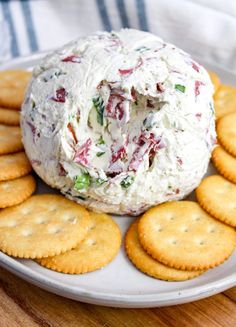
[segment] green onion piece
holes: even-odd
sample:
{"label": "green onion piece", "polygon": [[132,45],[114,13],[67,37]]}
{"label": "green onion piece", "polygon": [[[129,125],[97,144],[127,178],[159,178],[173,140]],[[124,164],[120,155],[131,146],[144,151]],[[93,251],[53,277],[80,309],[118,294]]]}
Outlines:
{"label": "green onion piece", "polygon": [[214,108],[213,103],[210,102],[209,105],[210,109],[212,113],[213,115],[214,113]]}
{"label": "green onion piece", "polygon": [[104,152],[99,152],[95,155],[98,157],[102,156],[102,155],[106,153]]}
{"label": "green onion piece", "polygon": [[178,84],[176,84],[175,87],[175,89],[183,93],[185,93],[185,89],[186,89],[184,85]]}
{"label": "green onion piece", "polygon": [[94,106],[97,112],[97,122],[101,125],[103,125],[103,115],[105,108],[104,102],[102,98],[98,96],[99,97],[95,98],[92,99],[93,103]]}
{"label": "green onion piece", "polygon": [[90,185],[90,175],[87,173],[83,173],[85,174],[79,175],[77,176],[75,180],[74,188],[77,190],[79,190],[88,189],[88,188]]}
{"label": "green onion piece", "polygon": [[87,199],[84,197],[80,196],[76,196],[76,198],[81,199],[79,200],[85,201]]}
{"label": "green onion piece", "polygon": [[102,136],[101,135],[97,143],[97,144],[101,145],[106,143],[105,142]]}
{"label": "green onion piece", "polygon": [[101,185],[107,181],[100,178],[97,178],[96,181],[95,181],[98,186]]}
{"label": "green onion piece", "polygon": [[127,189],[134,181],[134,176],[128,176],[126,177],[122,180],[120,184],[122,188]]}
{"label": "green onion piece", "polygon": [[147,46],[142,46],[140,47],[135,49],[135,51],[142,52],[149,50],[151,49],[149,48],[145,47]]}

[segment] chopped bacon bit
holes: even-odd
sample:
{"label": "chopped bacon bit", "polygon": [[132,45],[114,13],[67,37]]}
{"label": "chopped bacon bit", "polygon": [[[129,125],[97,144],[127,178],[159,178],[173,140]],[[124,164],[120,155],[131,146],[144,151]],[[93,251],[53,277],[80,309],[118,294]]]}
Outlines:
{"label": "chopped bacon bit", "polygon": [[111,94],[108,101],[106,108],[107,117],[114,118],[112,119],[117,119],[121,121],[124,116],[124,102],[121,98],[119,94]]}
{"label": "chopped bacon bit", "polygon": [[52,100],[56,102],[64,103],[65,101],[65,99],[67,95],[68,94],[64,88],[59,88],[61,89],[56,90],[56,97],[52,97]]}
{"label": "chopped bacon bit", "polygon": [[200,122],[202,115],[201,113],[197,113],[198,114],[195,114],[196,117]]}
{"label": "chopped bacon bit", "polygon": [[152,133],[148,133],[142,132],[139,138],[138,142],[136,142],[137,146],[134,152],[131,160],[129,166],[129,171],[133,170],[136,171],[143,160],[144,156],[152,151],[152,155],[157,152],[161,149],[164,148],[164,144],[160,141],[162,141],[161,137],[155,138],[155,135]]}
{"label": "chopped bacon bit", "polygon": [[149,153],[149,167],[151,167],[155,156],[155,152],[154,149],[151,149]]}
{"label": "chopped bacon bit", "polygon": [[164,89],[162,83],[156,83],[156,88],[158,92],[164,92]]}
{"label": "chopped bacon bit", "polygon": [[154,151],[156,152],[161,149],[165,148],[165,144],[160,140],[155,146],[154,144]]}
{"label": "chopped bacon bit", "polygon": [[128,133],[125,137],[125,145],[128,146],[129,142],[129,135]]}
{"label": "chopped bacon bit", "polygon": [[200,90],[199,89],[201,85],[203,85],[205,84],[200,81],[197,81],[196,79],[195,84],[195,89],[194,87],[195,97],[196,97],[200,94]]}
{"label": "chopped bacon bit", "polygon": [[68,129],[71,133],[75,142],[75,143],[79,143],[78,142],[73,126],[70,124],[72,123],[68,123],[67,127]]}
{"label": "chopped bacon bit", "polygon": [[150,99],[147,99],[147,107],[150,108],[154,108],[155,107]]}
{"label": "chopped bacon bit", "polygon": [[86,166],[88,165],[88,153],[90,149],[92,142],[90,138],[82,145],[81,145],[79,149],[78,148],[75,154],[74,161],[83,165]]}
{"label": "chopped bacon bit", "polygon": [[181,74],[181,72],[177,70],[173,69],[172,68],[171,72],[179,74]]}
{"label": "chopped bacon bit", "polygon": [[137,99],[137,94],[133,86],[131,89],[131,95],[133,99],[133,101],[136,101]]}
{"label": "chopped bacon bit", "polygon": [[30,159],[30,163],[33,165],[35,165],[39,166],[43,163],[41,161],[36,159],[32,159],[31,161]]}
{"label": "chopped bacon bit", "polygon": [[62,58],[62,62],[68,62],[77,63],[81,63],[81,57],[74,55],[72,55],[67,57],[63,59]]}
{"label": "chopped bacon bit", "polygon": [[113,163],[120,159],[121,159],[121,160],[126,158],[127,157],[127,153],[124,147],[123,146],[119,148],[117,152],[114,153],[114,151],[112,155],[111,163]]}
{"label": "chopped bacon bit", "polygon": [[143,61],[142,58],[139,58],[137,65],[135,67],[127,69],[119,69],[119,73],[122,75],[132,74],[132,73],[143,65]]}
{"label": "chopped bacon bit", "polygon": [[28,121],[26,122],[27,124],[30,128],[34,138],[36,133],[36,127],[30,122]]}
{"label": "chopped bacon bit", "polygon": [[113,178],[120,174],[120,172],[108,172],[106,173],[107,177]]}
{"label": "chopped bacon bit", "polygon": [[178,187],[175,191],[175,194],[179,194],[180,193],[180,189]]}
{"label": "chopped bacon bit", "polygon": [[192,62],[192,67],[195,71],[199,72],[199,70],[200,70],[198,65],[196,63]]}
{"label": "chopped bacon bit", "polygon": [[183,163],[182,159],[179,157],[177,157],[177,161],[179,165],[182,165]]}
{"label": "chopped bacon bit", "polygon": [[216,137],[215,137],[211,135],[210,138],[212,145],[216,145],[217,144],[217,140]]}
{"label": "chopped bacon bit", "polygon": [[160,48],[159,48],[155,50],[154,51],[154,52],[158,52],[163,49],[168,45],[164,43],[163,44]]}
{"label": "chopped bacon bit", "polygon": [[59,164],[59,176],[66,176],[66,172],[64,168],[60,162]]}

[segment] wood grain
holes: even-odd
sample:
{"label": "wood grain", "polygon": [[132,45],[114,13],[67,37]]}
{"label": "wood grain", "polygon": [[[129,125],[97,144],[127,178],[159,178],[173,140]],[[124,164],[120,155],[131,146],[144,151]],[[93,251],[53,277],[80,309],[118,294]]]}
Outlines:
{"label": "wood grain", "polygon": [[195,327],[230,327],[236,326],[236,287],[225,292],[203,300],[178,306],[149,309],[119,309],[80,303],[47,292],[29,284],[1,268],[0,269],[0,327],[33,327],[37,326],[50,327],[92,327],[96,326],[107,327],[149,327],[153,326],[164,327],[188,326]]}

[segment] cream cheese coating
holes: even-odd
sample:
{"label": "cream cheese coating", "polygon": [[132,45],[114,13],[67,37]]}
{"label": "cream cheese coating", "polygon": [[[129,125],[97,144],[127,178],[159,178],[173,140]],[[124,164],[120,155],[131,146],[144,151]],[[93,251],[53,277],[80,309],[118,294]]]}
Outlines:
{"label": "cream cheese coating", "polygon": [[161,39],[152,34],[130,29],[123,29],[119,32],[98,32],[90,36],[73,41],[45,57],[35,69],[22,108],[21,123],[25,148],[35,171],[49,185],[58,189],[69,198],[95,211],[123,214],[138,215],[154,205],[167,201],[182,199],[198,186],[207,169],[212,149],[215,143],[215,120],[212,95],[213,87],[207,72],[186,53],[171,44],[164,43]]}

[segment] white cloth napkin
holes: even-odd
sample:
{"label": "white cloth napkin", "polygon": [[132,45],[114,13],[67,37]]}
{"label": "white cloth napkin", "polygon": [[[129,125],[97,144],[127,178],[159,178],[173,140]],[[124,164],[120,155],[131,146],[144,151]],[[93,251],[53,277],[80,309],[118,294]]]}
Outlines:
{"label": "white cloth napkin", "polygon": [[26,0],[22,1],[14,0],[0,1],[0,62],[13,57],[24,55],[40,50],[49,50],[59,46],[79,36],[85,35],[98,30],[118,30],[122,27],[130,27],[149,31],[162,37],[165,41],[173,43],[195,56],[202,58],[207,62],[220,65],[236,74],[236,0]]}

